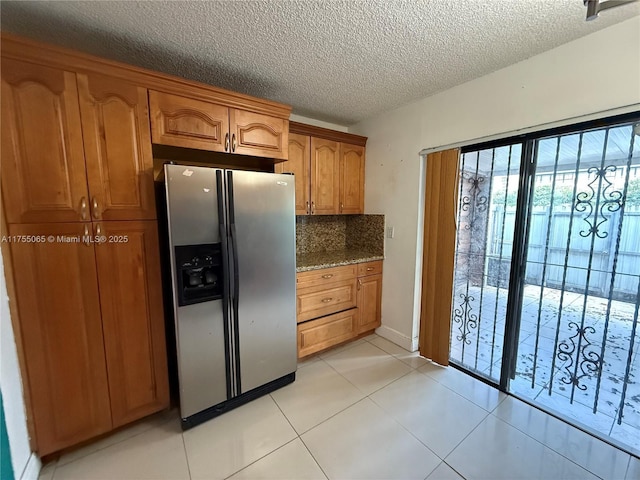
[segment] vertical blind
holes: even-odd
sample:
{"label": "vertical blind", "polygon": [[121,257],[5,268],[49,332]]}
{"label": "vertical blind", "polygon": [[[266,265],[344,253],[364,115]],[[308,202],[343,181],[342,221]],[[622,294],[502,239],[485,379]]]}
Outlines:
{"label": "vertical blind", "polygon": [[452,149],[429,154],[426,159],[426,174],[422,290],[419,347],[421,355],[443,365],[448,365],[449,357],[451,310],[456,238],[456,220],[458,196],[459,149]]}

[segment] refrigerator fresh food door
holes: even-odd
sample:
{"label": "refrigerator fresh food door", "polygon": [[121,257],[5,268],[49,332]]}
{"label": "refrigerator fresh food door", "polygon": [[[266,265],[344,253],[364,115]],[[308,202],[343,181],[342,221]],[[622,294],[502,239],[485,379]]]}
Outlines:
{"label": "refrigerator fresh food door", "polygon": [[[185,418],[226,400],[230,391],[228,380],[228,329],[223,299],[211,300],[179,307],[179,287],[186,282],[178,277],[187,267],[205,264],[204,259],[176,259],[176,252],[183,252],[186,246],[193,246],[201,252],[202,245],[216,244],[218,251],[224,246],[220,233],[219,210],[224,213],[224,205],[219,205],[216,172],[220,172],[220,193],[224,192],[221,170],[193,166],[165,165],[165,175],[174,302],[174,314],[176,333],[181,416]],[[227,253],[222,251],[220,257],[225,258]],[[224,283],[224,277],[215,280]]]}
{"label": "refrigerator fresh food door", "polygon": [[231,258],[237,269],[231,288],[231,295],[234,300],[234,321],[238,339],[240,384],[240,393],[246,392],[295,371],[297,367],[296,330],[295,203],[294,198],[295,190],[294,177],[290,175],[227,170],[227,180],[231,242]]}

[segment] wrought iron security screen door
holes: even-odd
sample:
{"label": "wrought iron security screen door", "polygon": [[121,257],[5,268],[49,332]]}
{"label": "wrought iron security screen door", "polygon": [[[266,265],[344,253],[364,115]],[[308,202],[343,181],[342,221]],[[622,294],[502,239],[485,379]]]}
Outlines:
{"label": "wrought iron security screen door", "polygon": [[457,237],[451,336],[450,362],[498,386],[636,453],[640,454],[640,331],[638,327],[640,298],[640,124],[635,116],[632,123],[609,124],[606,128],[576,130],[553,136],[530,137],[511,144],[481,149],[469,149],[461,155]]}
{"label": "wrought iron security screen door", "polygon": [[634,133],[634,123],[540,139],[535,142],[533,188],[529,203],[528,231],[525,238],[526,252],[515,375],[510,384],[510,390],[543,406],[640,451],[640,357],[638,353],[638,308],[640,297],[640,138]]}
{"label": "wrought iron security screen door", "polygon": [[462,153],[460,160],[460,181],[452,314],[450,359],[453,363],[484,377],[495,383],[499,383],[502,367],[507,302],[509,293],[511,253],[514,236],[516,202],[518,191],[522,150],[521,143],[506,146]]}

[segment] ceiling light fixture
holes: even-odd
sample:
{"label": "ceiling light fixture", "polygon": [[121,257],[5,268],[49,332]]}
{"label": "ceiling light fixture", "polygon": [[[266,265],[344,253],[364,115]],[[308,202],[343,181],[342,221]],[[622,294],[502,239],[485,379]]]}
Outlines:
{"label": "ceiling light fixture", "polygon": [[609,0],[605,1],[595,0],[583,0],[584,4],[587,8],[587,12],[586,19],[588,21],[596,19],[601,11],[620,6],[627,4],[636,2],[638,0]]}

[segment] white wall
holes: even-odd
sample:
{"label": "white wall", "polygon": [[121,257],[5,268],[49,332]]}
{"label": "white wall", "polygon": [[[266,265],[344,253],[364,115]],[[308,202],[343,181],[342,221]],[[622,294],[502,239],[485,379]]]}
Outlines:
{"label": "white wall", "polygon": [[27,429],[21,377],[18,361],[15,341],[10,317],[9,306],[1,253],[0,256],[0,387],[3,399],[7,431],[11,452],[13,470],[16,479],[37,479],[40,468],[40,462],[36,455],[31,452]]}
{"label": "white wall", "polygon": [[640,17],[635,17],[493,73],[351,126],[349,132],[368,136],[367,150],[365,212],[386,214],[386,225],[395,227],[395,239],[386,239],[383,287],[382,326],[378,333],[408,348],[417,346],[419,314],[419,288],[415,289],[421,260],[421,191],[423,167],[419,152],[424,149],[459,143],[470,144],[487,137],[508,136],[518,130],[556,123],[573,123],[588,115],[605,116],[625,110],[640,110]]}

